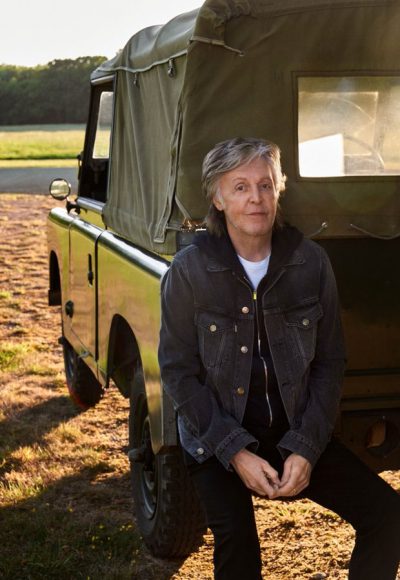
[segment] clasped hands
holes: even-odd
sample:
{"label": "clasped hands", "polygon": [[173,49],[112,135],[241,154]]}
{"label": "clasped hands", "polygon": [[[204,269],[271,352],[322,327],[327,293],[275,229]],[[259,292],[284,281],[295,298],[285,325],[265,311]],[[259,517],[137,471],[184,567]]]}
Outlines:
{"label": "clasped hands", "polygon": [[261,496],[266,496],[270,499],[281,497],[293,497],[297,495],[308,486],[311,474],[312,467],[309,461],[300,455],[293,453],[286,458],[282,476],[280,479],[278,472],[265,460],[246,449],[242,449],[231,458],[231,464],[246,486],[251,490]]}

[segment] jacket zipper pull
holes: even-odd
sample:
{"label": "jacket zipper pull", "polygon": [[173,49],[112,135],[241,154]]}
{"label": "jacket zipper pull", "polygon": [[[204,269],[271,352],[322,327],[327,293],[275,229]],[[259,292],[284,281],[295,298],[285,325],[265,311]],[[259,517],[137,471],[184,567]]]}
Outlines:
{"label": "jacket zipper pull", "polygon": [[257,291],[253,291],[253,300],[256,301],[257,299]]}

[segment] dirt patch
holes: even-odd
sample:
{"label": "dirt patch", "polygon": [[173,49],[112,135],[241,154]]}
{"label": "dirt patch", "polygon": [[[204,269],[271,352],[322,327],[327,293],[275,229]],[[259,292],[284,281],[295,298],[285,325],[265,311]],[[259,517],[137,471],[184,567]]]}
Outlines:
{"label": "dirt patch", "polygon": [[[16,549],[11,543],[9,529],[0,547],[0,561],[9,563],[9,577],[20,578],[83,578],[198,579],[212,579],[212,536],[207,534],[200,549],[184,561],[165,562],[151,557],[130,525],[133,510],[126,457],[128,404],[112,387],[96,408],[83,413],[78,412],[66,396],[61,349],[57,342],[60,332],[60,311],[47,306],[48,271],[45,229],[46,215],[56,202],[41,195],[0,195],[0,339],[2,347],[0,362],[0,442],[2,446],[0,461],[0,513],[14,516],[27,513],[26,525],[32,525],[47,508],[66,520],[65,526],[80,523],[73,533],[79,538],[65,537],[48,561],[32,555],[34,548],[17,562],[19,573],[10,572]],[[351,528],[334,514],[305,500],[289,503],[256,500],[254,505],[261,542],[265,577],[274,580],[345,578],[354,536]],[[382,476],[400,491],[400,472],[387,472]],[[62,559],[63,549],[74,559],[74,574],[68,567],[68,558]],[[50,543],[51,529],[39,542]],[[57,527],[57,522],[52,520],[51,526]]]}

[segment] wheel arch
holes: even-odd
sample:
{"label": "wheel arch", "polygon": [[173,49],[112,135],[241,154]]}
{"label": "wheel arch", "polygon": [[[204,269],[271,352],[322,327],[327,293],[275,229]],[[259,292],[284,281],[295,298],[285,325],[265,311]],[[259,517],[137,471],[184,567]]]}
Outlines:
{"label": "wheel arch", "polygon": [[49,279],[48,302],[49,306],[61,305],[61,279],[58,258],[55,251],[51,251],[49,258]]}
{"label": "wheel arch", "polygon": [[140,391],[145,392],[148,407],[153,451],[157,453],[168,447],[177,445],[177,435],[174,409],[171,401],[164,393],[159,380],[152,376],[148,379],[150,384],[146,384],[146,373],[143,366],[139,343],[132,328],[125,318],[116,313],[112,320],[109,337],[108,358],[108,377],[112,379],[123,396],[132,399],[133,393]]}
{"label": "wheel arch", "polygon": [[125,398],[129,398],[136,381],[140,381],[144,385],[143,370],[138,343],[134,333],[126,319],[119,314],[115,314],[112,321],[109,335],[108,356],[108,360],[107,365],[109,378],[112,378],[120,392]]}

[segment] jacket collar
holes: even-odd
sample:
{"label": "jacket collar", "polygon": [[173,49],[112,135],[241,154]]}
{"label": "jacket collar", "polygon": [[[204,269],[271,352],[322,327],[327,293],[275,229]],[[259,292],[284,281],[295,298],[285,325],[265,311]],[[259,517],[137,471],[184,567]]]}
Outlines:
{"label": "jacket collar", "polygon": [[[207,258],[207,270],[216,272],[227,270],[232,270],[243,277],[244,271],[228,234],[226,233],[220,237],[213,235],[208,232],[201,232],[196,235],[193,242]],[[273,273],[281,267],[300,264],[304,262],[304,255],[297,249],[303,239],[303,234],[293,226],[286,225],[281,228],[275,230],[272,237],[272,244],[271,257],[269,267],[269,275]]]}

